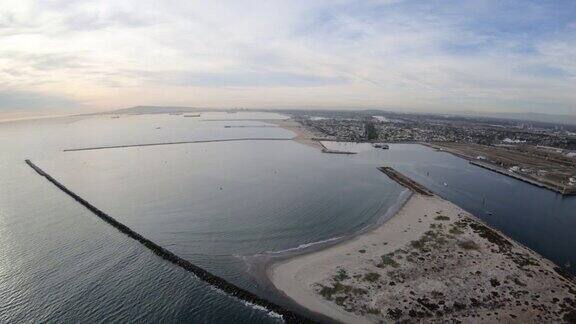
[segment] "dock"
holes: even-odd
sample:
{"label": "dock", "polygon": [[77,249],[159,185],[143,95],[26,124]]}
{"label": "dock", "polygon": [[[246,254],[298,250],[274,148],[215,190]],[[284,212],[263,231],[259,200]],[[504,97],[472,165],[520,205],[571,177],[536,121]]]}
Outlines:
{"label": "dock", "polygon": [[379,170],[388,176],[388,177],[397,182],[401,185],[411,190],[416,193],[427,196],[431,196],[435,195],[428,189],[422,185],[411,179],[402,174],[391,167],[387,166],[378,167],[378,171]]}
{"label": "dock", "polygon": [[284,321],[291,323],[308,323],[313,321],[287,309],[285,307],[275,304],[229,282],[180,257],[150,240],[144,237],[99,209],[69,189],[39,167],[30,160],[26,158],[25,163],[41,176],[45,178],[54,185],[105,222],[114,227],[124,234],[140,243],[157,255],[163,259],[193,274],[199,279],[209,284],[213,287],[229,295],[247,303],[261,307],[271,312],[281,315]]}

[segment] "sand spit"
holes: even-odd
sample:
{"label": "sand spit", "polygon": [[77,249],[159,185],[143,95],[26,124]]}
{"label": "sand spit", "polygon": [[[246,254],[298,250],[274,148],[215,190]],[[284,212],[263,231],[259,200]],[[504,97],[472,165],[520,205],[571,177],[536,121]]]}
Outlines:
{"label": "sand spit", "polygon": [[292,131],[297,135],[292,139],[297,142],[323,151],[328,149],[316,138],[323,136],[319,134],[317,135],[300,123],[292,119],[287,119],[283,120],[272,120],[266,121],[280,127]]}
{"label": "sand spit", "polygon": [[426,196],[414,194],[399,212],[385,224],[350,241],[315,252],[283,261],[270,267],[268,271],[273,285],[302,306],[343,322],[353,323],[386,322],[444,322],[448,321],[537,323],[544,322],[576,322],[576,283],[551,262],[487,226],[457,206],[436,196]]}

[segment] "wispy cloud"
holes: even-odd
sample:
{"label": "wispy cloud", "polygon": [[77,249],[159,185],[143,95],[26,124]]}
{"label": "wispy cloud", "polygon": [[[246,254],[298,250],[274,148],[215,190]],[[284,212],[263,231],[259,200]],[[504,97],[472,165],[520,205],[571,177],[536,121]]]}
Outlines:
{"label": "wispy cloud", "polygon": [[576,97],[576,2],[569,0],[546,1],[528,0],[496,1],[451,0],[439,2],[410,0],[230,1],[197,2],[177,0],[140,0],[114,1],[110,0],[60,1],[7,0],[0,4],[0,88],[49,94],[57,98],[77,98],[94,108],[155,103],[215,106],[230,105],[261,106],[324,106],[396,108],[418,110],[504,110],[574,113]]}
{"label": "wispy cloud", "polygon": [[316,87],[346,83],[347,79],[340,77],[324,77],[316,75],[281,72],[255,72],[251,71],[239,72],[214,72],[208,73],[204,72],[168,71],[159,72],[139,71],[133,72],[146,80],[146,82],[153,85],[155,84],[185,86],[210,87],[311,87]]}

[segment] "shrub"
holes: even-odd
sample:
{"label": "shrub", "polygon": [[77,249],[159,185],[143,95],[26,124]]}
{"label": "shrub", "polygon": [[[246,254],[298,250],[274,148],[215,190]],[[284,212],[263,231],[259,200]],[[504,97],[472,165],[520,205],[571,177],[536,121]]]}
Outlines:
{"label": "shrub", "polygon": [[461,229],[455,226],[454,226],[450,228],[449,233],[456,235],[459,235],[464,233]]}
{"label": "shrub", "polygon": [[380,274],[373,272],[371,272],[364,275],[364,279],[365,281],[374,282],[378,280],[381,277]]}
{"label": "shrub", "polygon": [[341,281],[350,278],[345,269],[340,268],[340,269],[337,270],[337,273],[333,278],[334,281]]}
{"label": "shrub", "polygon": [[466,250],[479,250],[480,248],[474,241],[468,240],[467,241],[463,241],[458,244],[460,247]]}
{"label": "shrub", "polygon": [[379,268],[383,268],[387,266],[391,266],[395,268],[399,267],[399,264],[394,260],[390,254],[386,254],[388,255],[383,255],[381,256],[381,260],[376,266]]}

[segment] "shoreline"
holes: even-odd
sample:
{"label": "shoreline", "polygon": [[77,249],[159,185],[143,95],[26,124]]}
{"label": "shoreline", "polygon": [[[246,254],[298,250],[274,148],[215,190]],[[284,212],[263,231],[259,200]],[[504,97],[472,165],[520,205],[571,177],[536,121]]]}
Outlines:
{"label": "shoreline", "polygon": [[[312,312],[319,313],[341,322],[367,323],[381,321],[415,320],[436,321],[462,320],[491,321],[534,322],[546,320],[567,320],[562,316],[576,316],[576,284],[562,275],[561,270],[555,264],[511,239],[455,205],[437,196],[427,197],[413,193],[393,217],[369,230],[327,247],[277,260],[268,266],[266,273],[269,282],[286,297]],[[536,303],[540,310],[525,306],[525,303]],[[504,292],[517,297],[510,297],[515,303],[504,298]],[[407,260],[422,258],[416,262]],[[431,243],[436,249],[426,246]],[[527,291],[523,295],[517,291]]]}
{"label": "shoreline", "polygon": [[334,319],[327,315],[307,308],[295,301],[281,290],[276,287],[270,275],[273,268],[282,263],[287,262],[295,258],[306,256],[348,243],[359,238],[363,235],[372,231],[382,226],[387,222],[394,218],[397,213],[406,205],[413,195],[412,191],[406,189],[401,191],[393,205],[379,212],[377,218],[372,222],[359,230],[339,236],[319,241],[302,244],[299,246],[280,251],[271,251],[258,254],[251,256],[244,256],[243,261],[248,267],[247,271],[254,279],[263,290],[267,291],[268,295],[282,300],[282,304],[287,306],[312,319],[324,322],[334,322]]}
{"label": "shoreline", "polygon": [[315,135],[303,125],[299,122],[291,118],[288,119],[278,120],[273,119],[265,121],[281,128],[294,132],[297,135],[291,139],[294,141],[304,145],[324,151],[328,149],[321,143],[321,141],[317,139]]}

